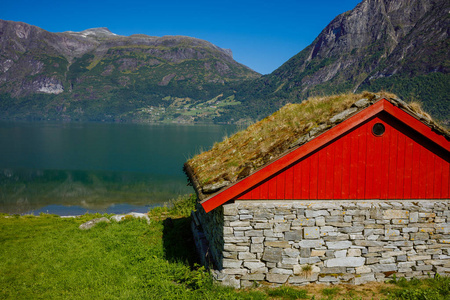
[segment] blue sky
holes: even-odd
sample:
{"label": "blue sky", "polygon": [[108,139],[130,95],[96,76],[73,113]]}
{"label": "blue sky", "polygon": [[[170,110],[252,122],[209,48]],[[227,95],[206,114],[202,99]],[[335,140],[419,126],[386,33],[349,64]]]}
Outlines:
{"label": "blue sky", "polygon": [[232,49],[235,60],[263,74],[270,73],[311,43],[324,27],[339,14],[354,8],[361,0],[329,0],[315,1],[293,0],[256,1],[252,0],[230,1],[180,1],[176,0],[162,1],[140,1],[136,0],[120,1],[115,0],[105,1],[87,1],[15,0],[2,3],[0,11],[0,19],[25,22],[42,28],[51,32],[76,31],[97,27],[107,27],[116,34],[125,35],[140,33],[156,36],[171,35],[184,35],[207,40],[220,47]]}

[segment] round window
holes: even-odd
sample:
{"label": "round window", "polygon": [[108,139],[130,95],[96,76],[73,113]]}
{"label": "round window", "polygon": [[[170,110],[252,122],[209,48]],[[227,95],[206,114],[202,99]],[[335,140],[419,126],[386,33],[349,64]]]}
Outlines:
{"label": "round window", "polygon": [[373,126],[372,131],[372,133],[376,136],[382,136],[384,134],[385,130],[385,126],[381,123],[377,123]]}

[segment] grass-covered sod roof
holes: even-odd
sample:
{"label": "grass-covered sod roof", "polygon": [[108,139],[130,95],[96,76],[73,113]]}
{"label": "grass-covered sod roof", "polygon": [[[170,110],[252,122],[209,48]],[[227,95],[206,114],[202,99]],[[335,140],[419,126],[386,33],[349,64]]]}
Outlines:
{"label": "grass-covered sod roof", "polygon": [[[202,153],[185,162],[185,170],[201,199],[206,194],[215,192],[226,186],[248,176],[256,170],[272,161],[291,149],[320,134],[340,122],[382,98],[387,99],[422,121],[445,135],[450,136],[449,132],[435,123],[429,115],[422,111],[418,103],[411,103],[407,104],[391,93],[382,93],[376,94],[366,92],[359,94],[345,94],[323,97],[312,97],[299,104],[288,104],[275,113],[239,132],[230,137],[226,137],[222,142],[214,144],[211,150]],[[305,135],[308,139],[304,139]]]}

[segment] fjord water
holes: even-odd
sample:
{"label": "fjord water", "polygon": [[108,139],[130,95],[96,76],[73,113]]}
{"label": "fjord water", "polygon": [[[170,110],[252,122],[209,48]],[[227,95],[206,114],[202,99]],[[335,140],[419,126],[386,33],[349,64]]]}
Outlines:
{"label": "fjord water", "polygon": [[91,212],[126,213],[132,211],[146,212],[151,207],[160,205],[181,195],[194,192],[192,187],[188,186],[186,177],[182,170],[183,163],[189,158],[211,147],[214,142],[222,140],[225,135],[234,133],[236,126],[202,125],[158,125],[136,124],[94,123],[4,122],[0,122],[0,212],[13,213],[35,213],[45,212],[63,215],[75,215]]}

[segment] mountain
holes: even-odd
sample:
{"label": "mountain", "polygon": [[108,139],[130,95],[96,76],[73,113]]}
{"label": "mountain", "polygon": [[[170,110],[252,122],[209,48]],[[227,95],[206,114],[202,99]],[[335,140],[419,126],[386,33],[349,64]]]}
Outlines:
{"label": "mountain", "polygon": [[220,114],[220,108],[238,104],[231,93],[223,94],[224,85],[230,82],[259,78],[259,74],[234,60],[230,50],[220,48],[206,41],[190,37],[178,36],[153,37],[141,34],[122,36],[113,33],[106,28],[95,28],[77,32],[52,33],[25,23],[0,20],[0,110],[3,118],[36,119],[93,120],[160,121],[166,119],[181,122],[189,122],[198,119],[207,120]]}
{"label": "mountain", "polygon": [[353,9],[338,16],[328,25],[310,45],[289,60],[272,73],[250,82],[243,83],[237,89],[236,99],[244,103],[240,109],[231,109],[229,114],[221,116],[218,120],[249,118],[258,119],[269,114],[288,102],[299,102],[310,96],[349,92],[359,92],[365,90],[376,92],[382,90],[393,92],[406,100],[420,100],[426,110],[446,124],[450,124],[450,81],[449,70],[450,66],[449,55],[450,2],[446,0],[364,0]]}

